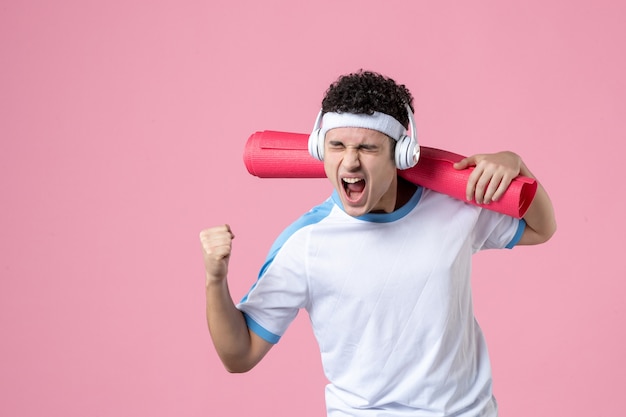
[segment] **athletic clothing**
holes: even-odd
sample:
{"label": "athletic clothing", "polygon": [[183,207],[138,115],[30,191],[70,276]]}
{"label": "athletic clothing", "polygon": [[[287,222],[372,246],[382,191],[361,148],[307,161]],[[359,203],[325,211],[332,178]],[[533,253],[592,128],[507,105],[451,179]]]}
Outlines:
{"label": "athletic clothing", "polygon": [[307,213],[285,230],[274,243],[255,283],[238,307],[244,314],[249,327],[268,342],[277,343],[301,308],[307,309],[320,349],[324,371],[330,383],[325,390],[328,416],[497,416],[497,408],[492,395],[491,368],[483,335],[474,317],[471,294],[471,255],[480,250],[515,246],[526,226],[523,221],[471,205],[428,189],[418,188],[408,203],[392,213],[369,213],[360,217],[352,217],[345,213],[337,193]]}

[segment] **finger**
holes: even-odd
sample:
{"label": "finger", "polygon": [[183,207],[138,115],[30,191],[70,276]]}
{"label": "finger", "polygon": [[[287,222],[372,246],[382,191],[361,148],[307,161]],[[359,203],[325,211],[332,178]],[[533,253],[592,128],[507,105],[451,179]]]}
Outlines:
{"label": "finger", "polygon": [[210,228],[201,231],[199,236],[201,240],[208,240],[216,236],[228,236],[231,240],[235,237],[231,230],[229,225],[225,224],[227,225],[223,225]]}
{"label": "finger", "polygon": [[208,258],[215,259],[222,259],[230,254],[232,249],[232,245],[231,240],[222,239],[224,240],[216,240],[202,241],[202,248],[204,253]]}
{"label": "finger", "polygon": [[231,249],[232,243],[234,236],[227,226],[220,226],[204,230],[200,234],[200,239],[204,253],[207,255],[218,258],[223,258],[225,254],[229,254]]}
{"label": "finger", "polygon": [[476,193],[476,189],[479,181],[483,173],[483,168],[476,167],[471,173],[468,178],[466,189],[466,199],[471,202],[474,198]]}
{"label": "finger", "polygon": [[513,178],[511,175],[508,175],[504,174],[500,182],[498,187],[494,193],[492,199],[494,201],[499,201],[506,191],[511,183]]}
{"label": "finger", "polygon": [[233,234],[229,225],[228,224],[224,224],[224,225],[217,226],[206,230],[210,231],[211,233],[222,234],[227,234],[232,238],[234,238],[234,234]]}
{"label": "finger", "polygon": [[488,204],[494,200],[494,196],[496,192],[500,189],[500,185],[502,184],[503,174],[497,171],[488,179],[488,184],[486,187],[484,194],[483,199],[482,198],[484,204]]}
{"label": "finger", "polygon": [[467,168],[471,166],[475,166],[476,164],[476,160],[475,156],[470,156],[472,157],[468,157],[464,158],[457,162],[453,164],[453,167],[458,170],[466,169]]}
{"label": "finger", "polygon": [[484,204],[485,200],[486,191],[491,181],[492,177],[490,173],[486,171],[482,171],[482,172],[475,185],[474,200],[479,204]]}
{"label": "finger", "polygon": [[206,248],[216,247],[221,246],[226,246],[231,245],[232,239],[230,234],[222,233],[217,234],[212,234],[204,235],[200,238],[202,245]]}
{"label": "finger", "polygon": [[234,239],[235,236],[234,235],[232,232],[232,231],[229,225],[227,224],[226,224],[223,226],[228,233],[230,233],[231,237],[231,239]]}
{"label": "finger", "polygon": [[232,248],[229,246],[217,246],[219,247],[214,247],[210,249],[210,250],[206,252],[206,259],[214,261],[221,261],[228,258],[232,252]]}

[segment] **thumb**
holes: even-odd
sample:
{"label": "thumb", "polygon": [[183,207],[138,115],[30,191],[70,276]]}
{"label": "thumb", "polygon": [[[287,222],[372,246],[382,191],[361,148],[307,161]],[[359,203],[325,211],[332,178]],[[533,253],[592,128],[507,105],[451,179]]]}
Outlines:
{"label": "thumb", "polygon": [[458,170],[462,170],[472,166],[476,166],[476,160],[475,156],[469,156],[471,157],[466,157],[457,162],[453,164],[453,167]]}

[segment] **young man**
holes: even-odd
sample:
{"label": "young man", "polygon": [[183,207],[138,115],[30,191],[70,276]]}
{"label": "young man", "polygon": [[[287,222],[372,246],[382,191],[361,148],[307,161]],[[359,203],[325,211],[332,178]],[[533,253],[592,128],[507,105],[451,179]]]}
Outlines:
{"label": "young man", "polygon": [[[200,232],[206,272],[206,311],[208,326],[216,349],[227,370],[242,373],[254,367],[280,338],[301,307],[308,311],[321,351],[324,370],[330,383],[325,390],[328,416],[497,416],[497,409],[491,386],[491,370],[483,335],[474,318],[470,287],[471,255],[480,250],[543,243],[551,237],[556,227],[552,205],[542,186],[522,221],[411,184],[396,175],[416,144],[406,135],[412,113],[412,96],[406,88],[379,74],[362,71],[340,77],[328,90],[323,101],[321,128],[315,130],[309,146],[313,155],[324,161],[325,173],[335,189],[331,197],[294,222],[276,240],[254,286],[237,306],[228,292],[227,277],[233,234],[227,224]],[[518,155],[510,152],[474,155],[454,165],[458,170],[475,167],[467,183],[467,198],[484,204],[499,199],[516,175],[533,176]]]}

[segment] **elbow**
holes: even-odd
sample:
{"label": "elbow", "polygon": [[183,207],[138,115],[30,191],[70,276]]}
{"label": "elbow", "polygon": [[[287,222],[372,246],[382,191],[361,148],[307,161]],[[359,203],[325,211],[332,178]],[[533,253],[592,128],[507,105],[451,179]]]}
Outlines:
{"label": "elbow", "polygon": [[556,223],[555,223],[543,229],[539,232],[535,231],[531,244],[536,245],[545,243],[549,241],[553,237],[557,230]]}
{"label": "elbow", "polygon": [[245,373],[251,370],[256,366],[256,362],[249,360],[246,358],[226,356],[219,356],[225,369],[228,373],[235,374],[240,374]]}
{"label": "elbow", "polygon": [[551,239],[556,232],[556,225],[554,222],[548,226],[544,226],[539,229],[534,229],[527,224],[526,230],[524,232],[518,244],[523,245],[537,245],[545,243]]}
{"label": "elbow", "polygon": [[545,243],[546,242],[551,239],[554,235],[556,233],[557,229],[556,223],[554,223],[554,224],[550,231],[547,235],[545,239]]}
{"label": "elbow", "polygon": [[544,243],[548,241],[553,237],[556,232],[557,228],[556,222],[553,218],[553,220],[549,226],[543,232],[541,236],[541,240],[543,240],[539,243]]}
{"label": "elbow", "polygon": [[239,374],[246,373],[251,370],[254,366],[247,366],[239,364],[229,364],[223,363],[225,368],[228,373],[235,374]]}

